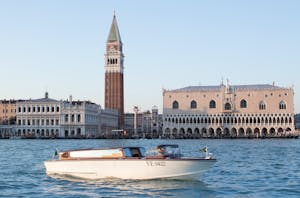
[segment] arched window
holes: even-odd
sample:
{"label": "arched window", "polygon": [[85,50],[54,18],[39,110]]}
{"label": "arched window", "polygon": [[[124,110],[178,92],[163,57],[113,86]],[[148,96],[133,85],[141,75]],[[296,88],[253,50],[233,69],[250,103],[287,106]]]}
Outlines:
{"label": "arched window", "polygon": [[172,107],[174,109],[178,109],[179,107],[179,103],[176,101],[174,101]]}
{"label": "arched window", "polygon": [[266,106],[264,102],[262,100],[259,104],[259,110],[265,110],[266,108]]}
{"label": "arched window", "polygon": [[279,109],[286,109],[286,105],[284,101],[281,101],[279,104]]}
{"label": "arched window", "polygon": [[216,102],[213,100],[211,100],[209,104],[209,108],[216,108]]}
{"label": "arched window", "polygon": [[194,101],[191,101],[190,106],[191,109],[196,109],[197,108],[197,104],[196,101],[192,100]]}
{"label": "arched window", "polygon": [[230,103],[226,103],[225,106],[225,110],[231,110],[231,104]]}
{"label": "arched window", "polygon": [[247,101],[243,99],[244,100],[241,100],[240,104],[240,108],[247,108]]}

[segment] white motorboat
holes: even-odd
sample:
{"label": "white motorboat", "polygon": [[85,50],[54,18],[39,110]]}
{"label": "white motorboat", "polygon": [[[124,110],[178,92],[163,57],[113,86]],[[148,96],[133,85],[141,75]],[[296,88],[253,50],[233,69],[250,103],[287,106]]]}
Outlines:
{"label": "white motorboat", "polygon": [[156,149],[145,152],[144,147],[126,147],[103,149],[95,149],[73,150],[61,152],[58,153],[58,159],[53,159],[45,161],[44,164],[48,175],[56,174],[61,175],[68,175],[81,178],[88,179],[114,178],[127,179],[157,179],[161,178],[184,179],[199,179],[201,173],[211,167],[216,161],[208,152],[206,147],[206,156],[194,158],[182,156],[177,145],[159,145]]}

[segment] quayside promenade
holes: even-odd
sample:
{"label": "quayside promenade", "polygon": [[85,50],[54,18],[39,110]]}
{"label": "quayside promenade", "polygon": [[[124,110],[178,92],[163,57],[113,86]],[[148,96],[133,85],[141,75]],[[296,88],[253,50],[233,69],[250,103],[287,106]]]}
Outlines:
{"label": "quayside promenade", "polygon": [[65,137],[61,137],[55,134],[47,133],[38,135],[31,133],[23,134],[19,134],[15,131],[13,126],[0,126],[0,139],[244,139],[263,138],[261,139],[268,138],[298,138],[300,133],[299,128],[293,131],[278,133],[265,133],[261,134],[255,133],[242,133],[236,134],[224,133],[224,131],[219,131],[215,134],[206,134],[196,133],[196,134],[188,132],[189,133],[167,134],[159,134],[150,132],[146,133],[138,132],[136,133],[132,132],[128,132],[121,130],[115,130],[108,133],[101,134],[93,136],[77,135],[72,135]]}

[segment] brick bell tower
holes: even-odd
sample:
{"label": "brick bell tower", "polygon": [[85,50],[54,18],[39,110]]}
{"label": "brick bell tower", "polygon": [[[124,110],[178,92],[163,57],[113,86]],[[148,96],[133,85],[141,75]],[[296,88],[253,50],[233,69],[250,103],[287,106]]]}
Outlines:
{"label": "brick bell tower", "polygon": [[124,61],[124,57],[122,49],[122,44],[120,35],[115,14],[114,14],[108,38],[106,43],[105,66],[105,109],[114,109],[118,110],[118,123],[119,129],[123,129],[124,119],[124,89],[123,74],[124,66],[123,68]]}

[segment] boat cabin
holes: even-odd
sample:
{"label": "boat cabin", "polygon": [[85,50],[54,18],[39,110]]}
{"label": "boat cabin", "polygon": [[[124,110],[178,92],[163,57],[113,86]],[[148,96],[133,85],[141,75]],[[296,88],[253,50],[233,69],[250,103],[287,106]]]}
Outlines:
{"label": "boat cabin", "polygon": [[141,158],[145,157],[145,149],[142,147],[122,147],[124,148],[119,148],[99,149],[88,149],[76,150],[60,152],[59,155],[59,160],[63,160],[86,159],[110,159],[131,158]]}

